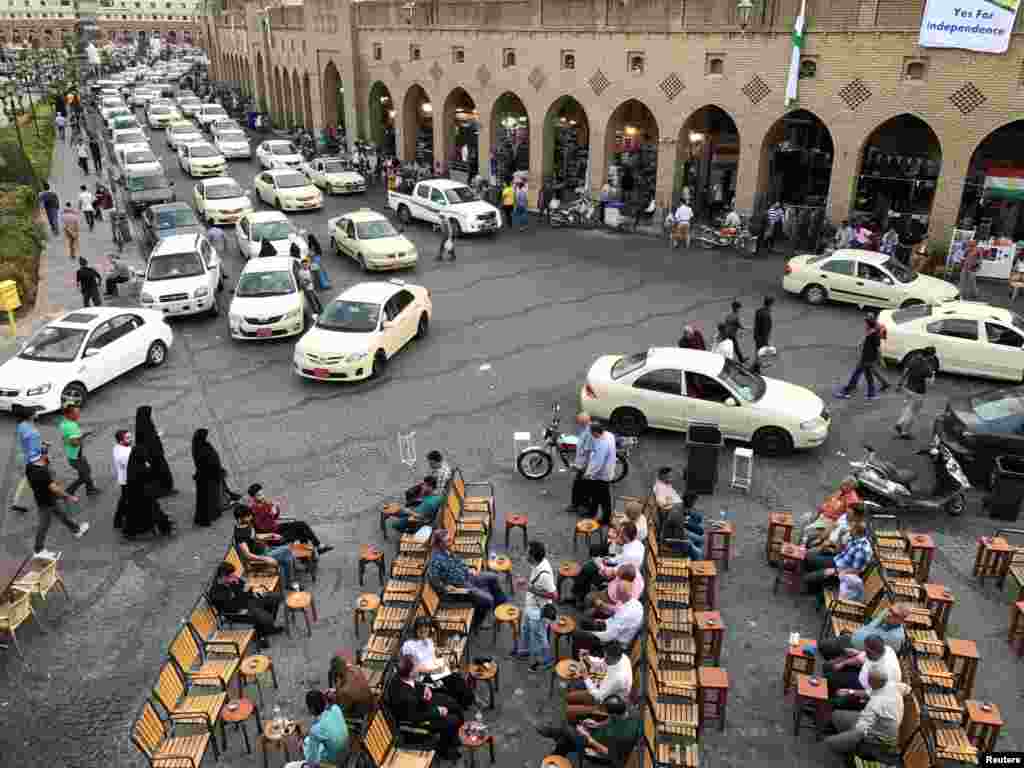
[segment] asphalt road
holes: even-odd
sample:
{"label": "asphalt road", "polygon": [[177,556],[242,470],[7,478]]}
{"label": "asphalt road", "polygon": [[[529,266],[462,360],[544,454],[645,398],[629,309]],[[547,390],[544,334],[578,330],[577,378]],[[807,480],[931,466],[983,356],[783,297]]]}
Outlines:
{"label": "asphalt road", "polygon": [[[854,364],[861,317],[853,308],[807,306],[781,292],[782,255],[742,259],[726,252],[672,251],[660,240],[605,233],[548,229],[533,222],[529,232],[460,240],[455,264],[432,261],[440,237],[423,224],[407,229],[425,261],[400,277],[431,289],[435,311],[429,337],[402,350],[379,381],[348,386],[299,380],[289,369],[294,341],[239,344],[228,339],[225,318],[175,320],[176,342],[165,367],[131,374],[91,396],[82,421],[97,432],[91,452],[97,477],[109,479],[113,430],[131,425],[137,405],[152,403],[181,493],[164,506],[181,527],[172,541],[123,544],[110,528],[116,488],[85,504],[95,531],[78,544],[54,527],[49,545],[64,552],[72,603],[45,606],[45,633],[30,627],[21,636],[27,659],[0,653],[0,752],[11,765],[117,766],[142,764],[128,739],[129,724],[158,672],[163,652],[229,542],[230,522],[211,529],[193,529],[190,439],[195,428],[208,427],[237,490],[259,479],[271,495],[286,497],[289,513],[308,519],[337,550],[324,558],[316,591],[320,617],[311,638],[275,639],[273,652],[284,703],[298,716],[306,685],[324,684],[329,652],[355,645],[351,625],[357,544],[380,541],[375,505],[409,485],[415,475],[400,463],[397,434],[414,431],[421,473],[426,451],[438,447],[471,478],[495,482],[500,516],[517,511],[530,515],[530,534],[547,542],[554,561],[572,556],[566,473],[532,484],[514,472],[512,432],[537,431],[555,402],[570,420],[584,373],[597,355],[675,344],[684,321],[697,322],[709,336],[734,297],[742,300],[747,325],[763,295],[775,295],[775,341],[781,355],[769,374],[813,388],[827,400],[835,415],[831,437],[820,450],[756,462],[754,492],[747,498],[728,492],[726,476],[704,512],[727,506],[740,528],[732,570],[721,579],[721,610],[729,631],[723,663],[733,676],[729,729],[705,737],[715,765],[782,764],[817,768],[829,759],[810,738],[792,739],[788,705],[778,706],[785,639],[793,628],[814,636],[820,619],[805,601],[771,596],[772,573],[761,560],[766,510],[787,506],[799,514],[812,509],[843,475],[865,441],[877,442],[888,458],[926,470],[909,444],[889,439],[901,402],[897,396],[832,402],[830,391]],[[935,534],[942,548],[934,574],[957,591],[960,636],[986,642],[977,689],[1003,706],[1005,749],[1024,742],[1014,715],[1022,677],[1005,649],[1006,600],[968,582],[973,537],[994,527],[981,519],[975,499],[967,517],[909,523]],[[503,662],[499,765],[521,765],[546,753],[529,724],[557,714],[545,685],[512,669],[506,636],[494,650],[488,633],[473,653],[492,653]],[[679,435],[645,434],[622,493],[642,493],[658,466],[686,462]],[[380,186],[362,197],[327,197],[324,211],[293,217],[327,244],[327,217],[365,206],[384,210]],[[27,551],[35,517],[1,512],[3,556],[13,560]],[[947,395],[991,385],[942,378],[930,392],[919,430],[942,408]],[[335,293],[365,278],[354,263],[325,256]],[[153,140],[182,199],[192,190],[158,135]],[[259,165],[232,160],[230,174],[249,188]],[[250,765],[234,736],[224,766]],[[242,263],[231,242],[226,268],[236,278]],[[3,487],[12,488],[17,469],[10,463]],[[55,419],[42,422],[54,443]],[[721,472],[730,471],[731,457],[723,454]]]}

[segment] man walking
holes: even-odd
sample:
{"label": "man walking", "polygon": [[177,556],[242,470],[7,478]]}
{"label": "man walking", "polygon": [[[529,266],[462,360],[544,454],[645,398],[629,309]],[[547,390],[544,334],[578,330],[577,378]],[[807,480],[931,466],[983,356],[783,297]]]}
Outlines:
{"label": "man walking", "polygon": [[768,209],[766,218],[767,220],[765,236],[765,240],[769,253],[773,252],[776,238],[781,227],[785,216],[785,212],[782,206],[781,202],[776,202]]}
{"label": "man walking", "polygon": [[976,276],[979,266],[979,254],[976,241],[972,240],[967,243],[965,254],[960,266],[959,290],[961,300],[969,301],[976,300],[978,295]]}
{"label": "man walking", "polygon": [[89,149],[97,174],[102,173],[102,156],[100,143],[94,134],[90,134],[89,139]]}
{"label": "man walking", "polygon": [[[849,399],[852,393],[857,387],[860,378],[863,374],[867,381],[867,399],[872,400],[877,398],[878,394],[875,390],[875,371],[880,359],[880,347],[882,328],[873,313],[869,312],[865,317],[865,335],[862,343],[859,361],[846,385],[835,393],[836,398]],[[888,389],[890,385],[882,379],[880,390],[884,391]]]}
{"label": "man walking", "polygon": [[43,453],[35,462],[26,466],[26,475],[31,486],[37,504],[39,520],[34,546],[34,554],[36,558],[53,559],[57,557],[56,553],[45,549],[45,541],[54,515],[71,531],[75,538],[81,538],[90,529],[89,522],[77,523],[70,518],[65,508],[59,503],[77,503],[80,499],[66,491],[53,478],[49,468],[49,456]]}
{"label": "man walking", "polygon": [[693,211],[685,199],[681,199],[679,205],[674,214],[674,224],[672,234],[672,248],[677,248],[680,242],[685,242],[687,248],[689,248],[691,243],[690,232],[690,225],[693,215]]}
{"label": "man walking", "polygon": [[766,295],[763,300],[763,305],[755,313],[753,333],[754,334],[755,358],[753,369],[755,373],[759,373],[761,368],[760,355],[760,349],[770,346],[770,342],[773,324],[772,309],[774,298]]}
{"label": "man walking", "polygon": [[112,463],[115,479],[120,489],[120,494],[115,514],[114,523],[114,528],[121,528],[127,517],[128,509],[127,484],[127,470],[132,448],[132,433],[127,430],[118,430],[115,435],[115,443],[112,453]]}
{"label": "man walking", "polygon": [[[221,259],[223,259],[225,254],[225,234],[222,228],[215,223],[211,223],[206,233],[207,238]],[[296,247],[294,243],[292,247]]]}
{"label": "man walking", "polygon": [[66,201],[62,218],[64,236],[68,255],[71,260],[75,260],[78,256],[80,248],[80,217],[77,210],[71,207],[71,201]]}
{"label": "man walking", "polygon": [[85,217],[90,232],[94,231],[95,219],[95,196],[88,190],[87,186],[83,184],[80,188],[80,193],[78,197],[78,208]]}
{"label": "man walking", "polygon": [[97,494],[99,490],[92,481],[91,467],[84,454],[83,441],[90,433],[83,433],[79,425],[80,409],[76,403],[67,403],[63,409],[63,417],[59,425],[63,440],[65,454],[70,464],[76,471],[78,476],[67,488],[68,492],[72,494],[82,485],[86,485],[87,495],[91,496]]}
{"label": "man walking", "polygon": [[726,338],[733,340],[734,352],[737,360],[741,365],[745,363],[745,359],[742,353],[738,338],[740,331],[744,329],[739,315],[742,305],[740,301],[734,300],[731,304],[731,310],[723,319],[723,325],[725,326]]}
{"label": "man walking", "polygon": [[585,491],[588,496],[589,516],[597,519],[602,526],[610,525],[612,507],[610,487],[617,459],[615,438],[612,433],[605,430],[603,425],[597,422],[591,422],[590,429],[592,443],[587,465],[584,471]]}
{"label": "man walking", "polygon": [[44,182],[43,186],[43,190],[38,197],[38,204],[43,210],[45,214],[51,230],[54,235],[59,234],[59,218],[60,204],[58,196],[51,189],[49,183]]}
{"label": "man walking", "polygon": [[81,292],[83,299],[83,307],[96,306],[101,306],[100,290],[101,276],[88,262],[85,258],[79,258],[79,268],[76,273],[76,284]]}
{"label": "man walking", "polygon": [[528,203],[527,188],[525,183],[520,181],[515,189],[515,202],[514,215],[518,223],[520,233],[527,229],[528,220],[527,207]]}
{"label": "man walking", "polygon": [[84,139],[78,141],[76,149],[77,161],[84,175],[89,175],[89,153],[87,145]]}
{"label": "man walking", "polygon": [[58,113],[55,119],[55,123],[60,141],[64,141],[66,136],[66,116],[62,113]]}
{"label": "man walking", "polygon": [[907,440],[913,439],[912,428],[917,417],[921,412],[928,384],[933,382],[938,365],[935,346],[928,346],[919,354],[914,354],[906,364],[899,386],[904,391],[905,399],[903,411],[894,427],[897,437]]}
{"label": "man walking", "polygon": [[577,431],[576,436],[577,440],[575,456],[573,461],[574,477],[571,493],[571,502],[566,511],[572,513],[579,513],[590,505],[586,490],[586,483],[584,475],[589,459],[589,454],[592,447],[592,438],[590,430],[591,418],[587,412],[579,412],[576,417]]}

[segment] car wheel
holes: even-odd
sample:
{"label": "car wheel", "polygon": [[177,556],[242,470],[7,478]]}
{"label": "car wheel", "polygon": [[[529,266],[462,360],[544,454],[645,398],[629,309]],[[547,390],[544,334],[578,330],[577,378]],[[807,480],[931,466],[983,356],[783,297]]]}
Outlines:
{"label": "car wheel", "polygon": [[422,339],[426,337],[429,331],[429,316],[424,312],[420,317],[415,338]]}
{"label": "car wheel", "polygon": [[62,403],[67,402],[74,402],[81,406],[86,402],[87,392],[85,385],[79,382],[72,382],[65,386],[61,394]]}
{"label": "car wheel", "polygon": [[923,305],[924,303],[923,301],[916,299],[908,299],[901,304],[900,309],[907,309],[911,307]]}
{"label": "car wheel", "polygon": [[385,372],[387,365],[387,359],[383,350],[379,350],[376,354],[374,358],[371,375],[371,378],[376,379],[380,378]]}
{"label": "car wheel", "polygon": [[793,449],[792,437],[784,429],[773,427],[766,427],[758,430],[753,436],[752,443],[756,453],[765,456],[781,456],[791,453]]}
{"label": "car wheel", "polygon": [[400,222],[405,226],[406,226],[410,223],[412,218],[409,209],[405,205],[401,205],[398,210],[398,217]]}
{"label": "car wheel", "polygon": [[146,359],[146,364],[151,367],[157,367],[163,364],[166,360],[167,348],[163,341],[158,340],[151,343],[147,352]]}
{"label": "car wheel", "polygon": [[822,286],[817,284],[813,284],[805,287],[803,294],[807,303],[815,306],[823,304],[827,298],[827,294],[826,289]]}
{"label": "car wheel", "polygon": [[636,436],[642,433],[648,426],[645,416],[637,409],[629,407],[618,408],[611,414],[610,421],[611,430],[616,434],[627,436]]}

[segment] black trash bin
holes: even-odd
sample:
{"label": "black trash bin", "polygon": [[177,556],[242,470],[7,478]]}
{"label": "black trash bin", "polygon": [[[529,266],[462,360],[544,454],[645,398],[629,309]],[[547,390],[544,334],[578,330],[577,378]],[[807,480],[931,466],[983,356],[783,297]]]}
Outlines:
{"label": "black trash bin", "polygon": [[995,458],[991,491],[986,498],[984,504],[992,518],[1010,521],[1017,521],[1020,515],[1021,505],[1024,500],[1024,457],[1016,456],[1000,456]]}
{"label": "black trash bin", "polygon": [[724,443],[719,425],[691,423],[687,431],[687,450],[686,491],[706,495],[713,494],[717,485],[719,461],[719,454]]}

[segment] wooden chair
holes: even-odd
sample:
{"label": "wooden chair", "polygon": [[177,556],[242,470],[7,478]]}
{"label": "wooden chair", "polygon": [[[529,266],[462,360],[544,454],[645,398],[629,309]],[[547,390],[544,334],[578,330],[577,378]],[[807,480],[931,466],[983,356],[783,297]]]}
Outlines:
{"label": "wooden chair", "polygon": [[133,726],[131,736],[132,741],[145,757],[152,768],[200,768],[204,756],[211,737],[209,732],[187,736],[175,736],[173,722],[170,727],[161,720],[152,704],[147,700]]}
{"label": "wooden chair", "polygon": [[689,608],[678,608],[660,609],[657,600],[651,600],[648,607],[651,614],[650,619],[662,630],[668,632],[689,635],[693,633],[693,610]]}
{"label": "wooden chair", "polygon": [[643,707],[643,722],[641,742],[631,755],[637,758],[637,768],[660,768],[664,766],[672,766],[672,768],[698,768],[700,764],[699,759],[699,748],[697,743],[684,744],[675,739],[667,740],[659,737],[654,715],[648,707]]}
{"label": "wooden chair", "polygon": [[491,531],[492,521],[489,508],[485,509],[482,505],[477,505],[473,510],[469,510],[464,507],[461,498],[453,491],[448,494],[442,514],[443,527],[450,529],[457,535],[471,533],[481,533],[488,537]]}
{"label": "wooden chair", "polygon": [[17,640],[16,630],[30,618],[34,618],[34,613],[31,604],[31,592],[13,587],[7,593],[4,602],[0,604],[0,633],[6,633],[10,635],[14,646],[19,655],[24,659],[24,655]]}
{"label": "wooden chair", "polygon": [[390,579],[386,584],[381,597],[381,604],[402,603],[407,603],[415,605],[419,602],[419,593],[423,584],[396,579]]}
{"label": "wooden chair", "polygon": [[434,762],[435,750],[420,751],[397,747],[394,729],[382,709],[378,709],[371,719],[363,741],[363,748],[369,760],[375,768],[429,768]]}
{"label": "wooden chair", "polygon": [[662,631],[654,616],[650,616],[648,620],[648,632],[659,658],[659,663],[662,669],[693,669],[696,665],[697,649],[695,639],[690,635],[684,635],[666,632]]}
{"label": "wooden chair", "polygon": [[675,737],[696,739],[699,719],[696,700],[655,700],[649,690],[646,697],[646,705],[653,715],[657,731]]}
{"label": "wooden chair", "polygon": [[422,604],[425,615],[431,617],[443,632],[464,635],[468,635],[470,630],[475,609],[470,605],[460,604],[444,604],[430,581],[424,583],[421,595]]}
{"label": "wooden chair", "polygon": [[255,639],[255,631],[251,629],[221,629],[218,615],[202,595],[190,615],[188,623],[200,644],[202,644],[204,653],[208,655],[228,655],[240,658],[245,656],[250,646]]}
{"label": "wooden chair", "polygon": [[390,578],[411,581],[419,581],[423,578],[427,568],[428,560],[426,556],[422,554],[400,554],[392,560],[390,571]]}
{"label": "wooden chair", "polygon": [[[153,689],[153,696],[164,710],[170,720],[176,724],[199,724],[207,730],[212,741],[215,754],[219,756],[216,738],[216,730],[223,708],[227,701],[227,693],[195,694],[188,690],[186,682],[172,662],[166,662],[162,667],[156,684]],[[223,722],[221,722],[221,739],[226,739]]]}
{"label": "wooden chair", "polygon": [[[458,468],[453,472],[452,489],[457,497],[461,507],[460,517],[467,518],[486,515],[489,530],[493,530],[496,513],[496,497],[493,484],[487,481],[473,481],[467,482]],[[469,489],[480,489],[483,493],[469,495]]]}
{"label": "wooden chair", "polygon": [[652,638],[648,634],[647,650],[646,655],[648,674],[648,690],[656,692],[656,696],[696,699],[698,690],[697,673],[695,669],[663,670],[661,667],[656,646]]}
{"label": "wooden chair", "polygon": [[63,578],[58,570],[58,559],[48,560],[41,560],[35,559],[32,564],[41,563],[40,568],[33,568],[15,580],[12,585],[15,588],[27,591],[45,602],[50,591],[56,588],[63,594],[64,598],[68,600],[68,595]]}
{"label": "wooden chair", "polygon": [[243,562],[236,548],[231,545],[224,560],[234,566],[237,575],[244,578],[250,587],[261,589],[267,592],[279,592],[282,587],[281,582],[276,565],[272,567],[268,564],[260,564],[262,567],[248,568]]}
{"label": "wooden chair", "polygon": [[365,648],[359,653],[359,665],[386,665],[398,652],[402,640],[398,635],[386,634],[374,634],[369,635]]}
{"label": "wooden chair", "polygon": [[169,649],[170,658],[177,666],[180,673],[187,681],[190,686],[215,687],[226,692],[230,685],[231,680],[237,676],[240,662],[238,657],[205,658],[190,629],[184,625],[171,643]]}

